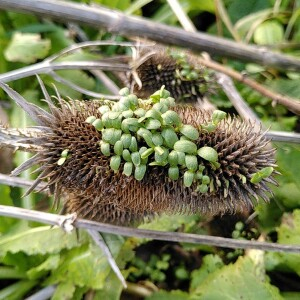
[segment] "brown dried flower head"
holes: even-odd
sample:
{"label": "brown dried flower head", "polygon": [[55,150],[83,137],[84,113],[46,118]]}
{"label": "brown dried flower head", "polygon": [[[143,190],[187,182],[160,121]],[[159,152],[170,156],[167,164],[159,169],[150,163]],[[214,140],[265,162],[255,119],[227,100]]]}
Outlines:
{"label": "brown dried flower head", "polygon": [[[143,179],[139,181],[132,176],[125,176],[121,170],[116,172],[110,168],[110,157],[103,155],[99,149],[99,143],[102,139],[101,132],[85,121],[90,115],[100,118],[101,114],[98,109],[104,103],[97,101],[81,102],[72,100],[67,102],[58,98],[59,106],[54,106],[42,85],[50,110],[47,112],[31,104],[7,86],[0,83],[0,85],[39,125],[40,132],[22,141],[26,143],[39,146],[36,154],[13,172],[14,176],[34,165],[38,165],[39,175],[29,192],[42,180],[47,180],[47,185],[57,201],[63,196],[66,212],[76,212],[79,217],[104,222],[119,224],[126,224],[141,220],[146,216],[164,213],[198,213],[212,215],[237,212],[246,207],[250,207],[261,198],[268,202],[270,190],[268,183],[276,184],[272,176],[267,176],[253,183],[253,175],[268,167],[275,167],[274,156],[274,149],[266,148],[268,142],[262,132],[255,132],[251,123],[242,121],[235,117],[230,117],[219,122],[216,128],[211,132],[204,130],[199,130],[199,137],[195,142],[198,148],[205,147],[211,147],[217,152],[219,167],[215,169],[209,161],[198,157],[199,162],[205,167],[204,175],[209,176],[210,181],[208,193],[198,193],[194,182],[189,188],[184,185],[182,176],[177,180],[171,180],[168,176],[168,168],[160,166],[149,166]],[[211,118],[211,113],[188,106],[175,106],[171,108],[178,113],[183,123],[192,125],[197,128],[199,124],[206,124]],[[62,157],[64,161],[61,165],[57,163]]]}
{"label": "brown dried flower head", "polygon": [[125,83],[130,86],[133,93],[142,98],[147,98],[164,85],[178,103],[189,103],[206,102],[205,97],[210,94],[215,90],[214,77],[208,69],[199,63],[196,56],[191,53],[173,48],[169,48],[159,45],[155,45],[155,47],[143,47],[138,52],[138,58],[133,63],[133,69],[129,74]]}

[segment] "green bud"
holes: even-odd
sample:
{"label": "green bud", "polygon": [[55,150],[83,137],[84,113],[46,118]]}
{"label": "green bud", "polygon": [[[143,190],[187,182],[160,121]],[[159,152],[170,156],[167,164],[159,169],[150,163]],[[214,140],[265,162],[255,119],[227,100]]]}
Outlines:
{"label": "green bud", "polygon": [[202,180],[202,184],[206,185],[210,183],[210,180],[209,176],[205,175],[203,175]]}
{"label": "green bud", "polygon": [[124,149],[122,153],[122,156],[125,161],[130,162],[132,161],[131,156],[131,154],[129,150],[128,149]]}
{"label": "green bud", "polygon": [[108,128],[102,130],[102,139],[106,142],[111,143],[109,144],[114,145],[117,141],[121,139],[122,131],[120,129]]}
{"label": "green bud", "polygon": [[201,180],[203,177],[203,175],[201,171],[197,171],[195,174],[195,179],[197,180]]}
{"label": "green bud", "polygon": [[137,140],[134,136],[132,136],[131,141],[131,143],[129,147],[129,150],[133,152],[138,151],[138,147]]}
{"label": "green bud", "polygon": [[99,107],[98,110],[101,114],[102,115],[106,114],[105,113],[110,111],[110,107],[107,105],[103,105]]}
{"label": "green bud", "polygon": [[262,169],[258,172],[253,174],[250,181],[255,184],[259,183],[261,181],[265,178],[269,177],[273,172],[274,171],[273,167],[266,167]]}
{"label": "green bud", "polygon": [[121,154],[122,156],[123,150],[123,144],[121,140],[120,140],[116,142],[114,146],[114,152],[115,154],[120,156]]}
{"label": "green bud", "polygon": [[168,175],[170,179],[174,180],[178,180],[179,176],[179,168],[175,166],[176,167],[169,167],[168,171]]}
{"label": "green bud", "polygon": [[168,111],[168,106],[164,104],[160,103],[156,103],[153,105],[153,109],[154,109],[160,112],[161,113],[166,113],[164,112]]}
{"label": "green bud", "polygon": [[187,75],[187,79],[190,80],[197,80],[199,77],[198,73],[196,71],[192,71]]}
{"label": "green bud", "polygon": [[108,156],[110,156],[110,144],[106,142],[102,141],[100,141],[100,149],[103,155]]}
{"label": "green bud", "polygon": [[145,159],[151,155],[154,151],[154,149],[153,148],[149,148],[142,153],[141,154],[141,158],[144,159]]}
{"label": "green bud", "polygon": [[132,138],[131,134],[127,133],[121,135],[121,139],[120,139],[123,144],[124,149],[125,148],[129,148],[131,143],[131,138]]}
{"label": "green bud", "polygon": [[133,163],[131,162],[126,162],[124,165],[123,170],[123,174],[126,176],[130,176],[132,174],[133,170]]}
{"label": "green bud", "polygon": [[146,172],[147,167],[145,166],[147,165],[138,165],[140,166],[136,166],[134,174],[135,179],[139,181],[143,179]]}
{"label": "green bud", "polygon": [[84,121],[87,123],[92,124],[96,119],[96,117],[94,116],[90,116]]}
{"label": "green bud", "polygon": [[124,96],[128,96],[130,92],[128,87],[126,87],[122,88],[119,92],[119,95]]}
{"label": "green bud", "polygon": [[61,153],[61,157],[65,157],[65,159],[68,155],[69,151],[69,149],[64,149]]}
{"label": "green bud", "polygon": [[178,140],[174,145],[174,150],[181,152],[183,152],[189,154],[196,154],[197,152],[197,148],[196,144],[190,141],[184,140]]}
{"label": "green bud", "polygon": [[216,126],[221,120],[225,119],[227,114],[226,113],[226,112],[219,110],[215,110],[212,115],[212,121]]}
{"label": "green bud", "polygon": [[158,146],[153,149],[155,150],[154,157],[155,161],[159,163],[167,163],[167,159],[168,159],[169,152],[166,148],[159,146]]}
{"label": "green bud", "polygon": [[112,119],[109,118],[109,115],[110,111],[108,112],[106,112],[102,115],[101,120],[102,120],[103,126],[108,128],[112,127]]}
{"label": "green bud", "polygon": [[156,132],[158,133],[153,133],[152,136],[152,142],[153,142],[155,146],[159,146],[163,144],[163,139],[160,133]]}
{"label": "green bud", "polygon": [[61,166],[62,165],[63,165],[67,158],[68,157],[60,157],[57,162],[57,165]]}
{"label": "green bud", "polygon": [[101,119],[95,119],[92,124],[95,128],[96,130],[101,131],[103,128],[103,123]]}
{"label": "green bud", "polygon": [[134,110],[138,105],[139,104],[137,96],[133,94],[132,94],[128,96],[127,97],[128,101],[129,99],[130,104],[130,108]]}
{"label": "green bud", "polygon": [[127,110],[122,112],[122,116],[125,118],[129,118],[133,117],[133,113],[134,114],[132,110]]}
{"label": "green bud", "polygon": [[168,110],[168,111],[161,115],[163,122],[164,125],[168,125],[171,126],[175,125],[176,126],[180,126],[181,124],[181,120],[178,114],[174,111]]}
{"label": "green bud", "polygon": [[145,116],[146,112],[146,110],[142,108],[137,108],[134,112],[135,115],[140,118]]}
{"label": "green bud", "polygon": [[181,125],[180,131],[182,134],[191,140],[197,140],[199,137],[199,132],[196,128],[191,125],[183,125],[182,127]]}
{"label": "green bud", "polygon": [[112,156],[110,160],[110,165],[111,169],[115,171],[115,172],[118,171],[119,168],[121,163],[121,157],[117,155],[116,156]]}
{"label": "green bud", "polygon": [[217,126],[215,124],[208,122],[210,123],[205,124],[201,124],[201,129],[202,129],[210,133],[214,131],[215,131],[215,130]]}
{"label": "green bud", "polygon": [[151,134],[150,130],[144,128],[141,128],[137,131],[137,135],[142,137],[145,141],[149,147],[153,147],[155,146],[152,140],[152,132]]}
{"label": "green bud", "polygon": [[149,130],[155,130],[160,128],[161,126],[161,122],[159,120],[150,118],[145,122],[145,128]]}
{"label": "green bud", "polygon": [[178,137],[176,133],[173,128],[164,128],[161,133],[162,136],[164,140],[164,144],[169,148],[173,148],[175,143],[178,141]]}
{"label": "green bud", "polygon": [[218,155],[217,151],[213,148],[212,147],[204,146],[205,147],[201,147],[197,152],[199,156],[206,160],[210,162],[216,162],[218,159]]}
{"label": "green bud", "polygon": [[126,133],[128,133],[128,129],[130,131],[136,132],[139,129],[140,125],[138,121],[138,119],[134,118],[127,118],[122,121],[121,129]]}
{"label": "green bud", "polygon": [[178,152],[174,150],[173,150],[169,153],[168,157],[168,161],[171,167],[174,167],[178,165],[178,154],[177,154]]}
{"label": "green bud", "polygon": [[147,111],[144,117],[145,118],[152,118],[158,120],[162,119],[161,118],[161,113],[159,111],[154,109],[151,109]]}
{"label": "green bud", "polygon": [[183,180],[184,186],[189,187],[192,185],[195,175],[193,171],[189,170],[185,172],[183,178]]}
{"label": "green bud", "polygon": [[189,170],[196,171],[198,167],[198,163],[197,158],[195,155],[186,155],[185,158],[185,164],[186,166]]}
{"label": "green bud", "polygon": [[131,155],[131,159],[134,165],[136,166],[140,165],[141,161],[141,156],[139,152],[137,150],[135,153],[134,151]]}
{"label": "green bud", "polygon": [[176,151],[176,152],[178,156],[178,164],[184,166],[185,164],[185,153],[180,151]]}
{"label": "green bud", "polygon": [[197,191],[201,193],[207,193],[208,191],[208,186],[204,184],[201,184],[200,186],[199,184],[196,190]]}

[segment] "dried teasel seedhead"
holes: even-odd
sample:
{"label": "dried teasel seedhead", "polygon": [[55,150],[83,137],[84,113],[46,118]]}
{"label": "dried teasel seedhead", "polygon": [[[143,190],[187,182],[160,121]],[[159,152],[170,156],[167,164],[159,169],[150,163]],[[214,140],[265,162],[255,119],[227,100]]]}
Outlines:
{"label": "dried teasel seedhead", "polygon": [[143,47],[138,52],[138,57],[133,61],[132,65],[133,69],[128,75],[125,83],[130,86],[134,94],[143,99],[147,98],[156,91],[160,89],[163,84],[166,88],[176,100],[177,103],[184,103],[197,104],[201,107],[210,108],[212,107],[206,99],[206,96],[214,92],[216,88],[215,80],[213,75],[207,68],[200,64],[195,55],[186,51],[164,47],[159,44],[154,47]]}
{"label": "dried teasel seedhead", "polygon": [[267,183],[276,184],[271,174],[252,180],[267,168],[275,167],[274,156],[274,149],[266,149],[268,142],[262,132],[253,131],[252,124],[235,117],[220,120],[212,131],[208,127],[212,118],[211,113],[187,106],[173,106],[172,110],[177,112],[184,124],[189,124],[197,128],[201,123],[205,129],[199,129],[199,136],[194,141],[198,149],[213,148],[218,157],[218,162],[209,159],[203,155],[197,157],[199,165],[204,170],[202,175],[210,178],[206,191],[197,191],[198,183],[194,181],[188,188],[183,175],[184,168],[180,167],[181,176],[176,180],[171,180],[168,175],[168,168],[160,165],[149,166],[142,180],[137,180],[132,176],[126,176],[122,173],[123,161],[118,171],[113,171],[110,165],[111,157],[103,155],[99,148],[99,144],[102,140],[102,133],[86,121],[91,115],[100,119],[102,115],[98,109],[104,103],[97,101],[92,102],[66,101],[59,98],[57,107],[51,102],[50,98],[46,93],[46,100],[51,108],[49,113],[27,102],[18,94],[6,86],[0,83],[0,85],[27,113],[33,117],[39,126],[40,133],[23,139],[22,142],[39,146],[36,155],[15,170],[12,174],[17,175],[32,166],[37,164],[40,174],[28,192],[34,189],[37,184],[43,180],[47,180],[47,185],[55,196],[57,202],[63,196],[66,212],[76,212],[80,217],[98,221],[119,224],[127,224],[137,221],[142,221],[144,217],[162,213],[200,213],[210,215],[229,213],[234,213],[241,210],[245,207],[251,207],[260,198],[268,202],[271,191]]}

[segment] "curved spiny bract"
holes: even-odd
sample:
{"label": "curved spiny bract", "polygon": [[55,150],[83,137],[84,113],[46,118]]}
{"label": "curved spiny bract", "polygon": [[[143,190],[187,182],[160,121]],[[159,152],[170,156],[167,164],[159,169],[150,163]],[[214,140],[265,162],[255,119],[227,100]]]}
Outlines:
{"label": "curved spiny bract", "polygon": [[[218,153],[218,160],[220,167],[216,169],[206,160],[198,158],[205,167],[204,174],[210,176],[211,182],[208,193],[195,192],[196,186],[195,182],[191,187],[184,187],[182,176],[177,180],[169,180],[167,168],[159,166],[149,166],[145,177],[139,182],[132,176],[126,177],[122,172],[122,166],[117,173],[112,170],[109,165],[110,157],[104,156],[100,151],[101,132],[85,121],[89,116],[102,117],[98,110],[102,102],[83,102],[59,100],[60,107],[51,109],[53,117],[46,125],[51,129],[36,139],[43,139],[45,145],[35,158],[34,162],[40,165],[39,170],[41,174],[36,183],[47,178],[49,187],[58,202],[63,195],[65,208],[69,212],[76,212],[80,217],[98,221],[119,224],[126,224],[142,221],[144,217],[164,213],[199,213],[212,215],[237,212],[245,207],[251,207],[260,198],[268,202],[268,195],[271,191],[267,184],[276,182],[270,177],[262,180],[256,184],[251,183],[251,176],[266,166],[274,166],[273,150],[268,150],[265,146],[269,143],[262,134],[254,131],[251,124],[234,117],[222,120],[214,131],[210,133],[203,130],[199,130],[200,135],[196,143],[198,147],[208,146],[214,148]],[[178,113],[185,124],[190,124],[194,126],[205,123],[211,119],[211,114],[189,106],[176,106],[172,108]],[[57,164],[63,150],[68,149],[68,157],[62,165]],[[34,145],[34,137],[30,140]],[[43,145],[40,140],[38,145]]]}

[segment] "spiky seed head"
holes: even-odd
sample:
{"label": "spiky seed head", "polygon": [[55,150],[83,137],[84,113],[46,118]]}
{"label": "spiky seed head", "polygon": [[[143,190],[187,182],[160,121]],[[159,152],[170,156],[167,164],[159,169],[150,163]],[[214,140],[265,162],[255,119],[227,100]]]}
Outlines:
{"label": "spiky seed head", "polygon": [[[245,207],[252,207],[254,202],[261,198],[267,202],[270,190],[268,183],[276,183],[271,176],[262,179],[256,183],[251,182],[252,176],[266,167],[274,167],[274,149],[265,148],[268,143],[261,132],[254,131],[251,123],[243,122],[238,118],[234,117],[220,120],[214,131],[199,130],[199,137],[194,141],[198,149],[203,147],[212,148],[218,153],[218,163],[198,156],[199,170],[196,174],[193,170],[179,170],[179,176],[168,168],[174,166],[149,166],[142,180],[138,180],[132,175],[123,173],[125,160],[117,170],[113,170],[110,166],[110,156],[103,155],[100,149],[102,138],[101,133],[93,125],[86,121],[91,115],[97,119],[102,117],[99,108],[102,102],[83,102],[73,101],[67,102],[60,100],[60,107],[51,106],[51,118],[40,116],[43,120],[43,132],[32,137],[29,142],[40,146],[36,156],[29,163],[25,163],[27,168],[35,164],[39,164],[41,173],[36,182],[47,179],[49,187],[58,201],[62,195],[67,212],[76,212],[80,217],[98,221],[119,224],[126,224],[141,220],[145,217],[166,212],[173,213],[199,213],[212,215],[237,212]],[[179,114],[183,124],[193,125],[196,129],[199,124],[205,124],[212,118],[211,113],[187,106],[175,106],[171,108]],[[57,162],[61,159],[65,149],[69,149],[66,158],[61,166]],[[199,186],[189,177],[202,178],[203,182]],[[181,160],[179,151],[176,159]],[[169,178],[170,171],[173,179]]]}
{"label": "spiky seed head", "polygon": [[[147,98],[156,91],[159,90],[163,84],[166,88],[176,100],[179,103],[195,103],[202,100],[207,95],[212,93],[216,87],[214,77],[204,66],[200,64],[195,55],[188,52],[171,49],[162,46],[158,46],[154,48],[142,48],[139,53],[142,62],[133,68],[133,72],[130,72],[127,79],[135,94],[141,98]],[[143,86],[139,86],[136,76],[137,76]],[[154,53],[150,55],[148,54],[154,51]],[[146,56],[145,60],[142,59]]]}

